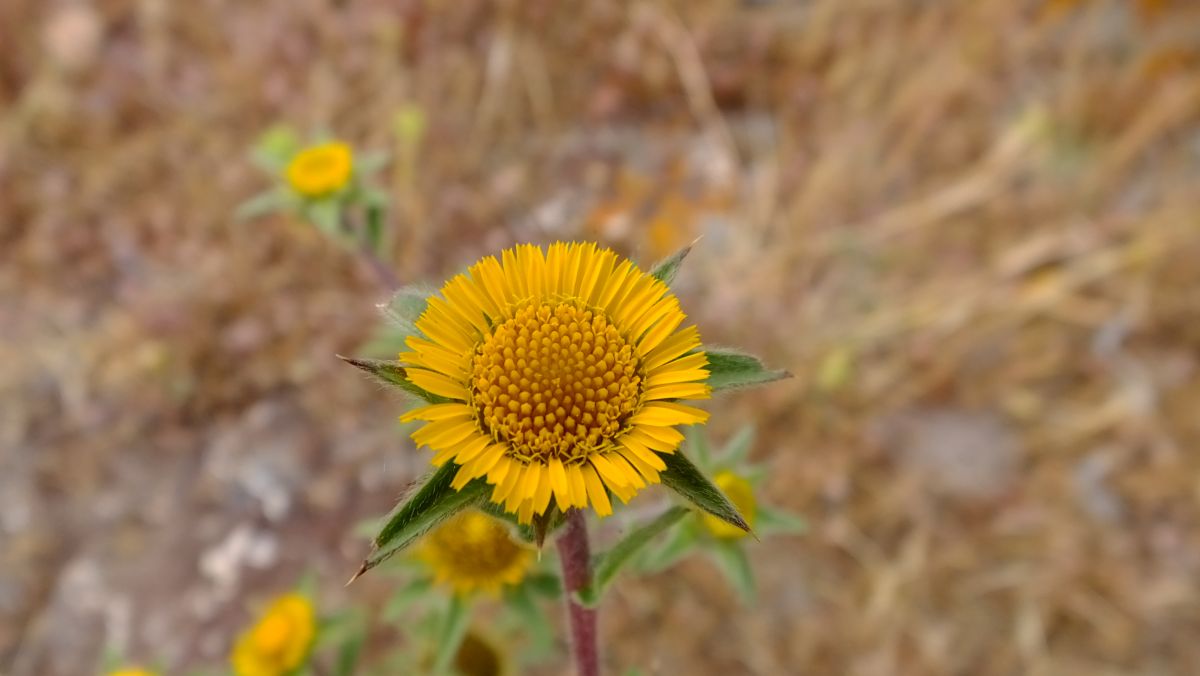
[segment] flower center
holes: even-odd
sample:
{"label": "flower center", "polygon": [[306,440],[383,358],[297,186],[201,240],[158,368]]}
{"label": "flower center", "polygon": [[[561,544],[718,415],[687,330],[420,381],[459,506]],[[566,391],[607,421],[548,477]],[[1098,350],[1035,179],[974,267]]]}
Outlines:
{"label": "flower center", "polygon": [[544,303],[519,310],[514,317],[495,327],[475,351],[472,376],[474,405],[478,408],[482,425],[492,436],[507,443],[510,455],[520,460],[545,462],[552,458],[580,462],[617,434],[639,400],[641,380],[632,348],[602,314],[580,308],[571,302]]}
{"label": "flower center", "polygon": [[316,152],[301,158],[300,170],[306,175],[312,176],[317,175],[324,175],[332,172],[336,170],[336,159],[331,152]]}
{"label": "flower center", "polygon": [[262,620],[254,632],[254,645],[264,654],[272,655],[281,652],[287,644],[291,631],[291,626],[288,618],[280,614],[272,614]]}

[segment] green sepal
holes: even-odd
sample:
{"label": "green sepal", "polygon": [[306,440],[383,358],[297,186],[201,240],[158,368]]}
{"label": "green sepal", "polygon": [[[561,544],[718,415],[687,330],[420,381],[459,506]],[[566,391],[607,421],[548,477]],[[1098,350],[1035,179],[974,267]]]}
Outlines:
{"label": "green sepal", "polygon": [[351,581],[412,544],[421,536],[437,525],[464,509],[483,501],[490,487],[481,479],[474,479],[459,490],[455,490],[451,484],[460,466],[448,461],[427,479],[424,484],[390,513],[386,523],[373,541],[373,549]]}
{"label": "green sepal", "polygon": [[752,569],[748,558],[743,548],[732,541],[718,541],[710,550],[714,562],[737,592],[744,603],[749,604],[754,602],[756,594],[756,585]]}
{"label": "green sepal", "polygon": [[633,530],[620,540],[610,549],[593,557],[593,573],[591,583],[578,592],[579,600],[586,605],[595,605],[623,567],[656,536],[673,526],[689,513],[689,509],[676,505],[648,523]]}
{"label": "green sepal", "polygon": [[447,403],[453,400],[427,391],[413,383],[408,377],[406,370],[399,362],[375,359],[366,359],[337,356],[345,362],[366,372],[383,384],[395,387],[430,404]]}
{"label": "green sepal", "polygon": [[728,523],[749,533],[751,529],[737,509],[718,487],[714,484],[680,452],[668,454],[659,454],[667,467],[660,475],[662,484],[674,491],[694,506]]}
{"label": "green sepal", "polygon": [[553,502],[544,513],[533,515],[531,524],[533,532],[533,542],[539,550],[543,547],[547,535],[555,531],[565,523],[566,516]]}
{"label": "green sepal", "polygon": [[470,619],[470,607],[460,595],[456,594],[451,597],[449,605],[438,627],[433,673],[439,675],[449,673],[452,664],[468,628]]}
{"label": "green sepal", "polygon": [[666,258],[656,263],[650,270],[650,275],[666,284],[670,285],[681,267],[684,260],[692,249],[694,243],[677,251]]}
{"label": "green sepal", "polygon": [[791,377],[789,371],[769,369],[756,357],[730,348],[713,348],[705,347],[704,351],[708,361],[709,376],[707,382],[714,392],[763,384]]}

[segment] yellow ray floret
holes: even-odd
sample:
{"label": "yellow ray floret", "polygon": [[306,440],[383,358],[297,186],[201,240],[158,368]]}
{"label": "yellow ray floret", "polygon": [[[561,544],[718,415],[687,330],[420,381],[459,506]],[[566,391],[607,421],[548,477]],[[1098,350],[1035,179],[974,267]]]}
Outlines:
{"label": "yellow ray floret", "polygon": [[589,243],[555,243],[545,250],[525,244],[484,259],[446,283],[415,324],[422,335],[407,339],[408,351],[399,355],[413,383],[451,401],[411,410],[401,420],[425,422],[413,441],[434,451],[434,465],[451,461],[460,467],[453,483],[456,489],[479,477],[492,485],[492,500],[525,522],[555,504],[560,509],[592,506],[600,516],[612,513],[609,493],[626,502],[648,484],[657,483],[666,466],[658,454],[674,453],[683,437],[674,426],[705,423],[708,413],[677,400],[709,398],[707,363],[696,327],[680,328],[687,318],[667,286],[611,251]]}

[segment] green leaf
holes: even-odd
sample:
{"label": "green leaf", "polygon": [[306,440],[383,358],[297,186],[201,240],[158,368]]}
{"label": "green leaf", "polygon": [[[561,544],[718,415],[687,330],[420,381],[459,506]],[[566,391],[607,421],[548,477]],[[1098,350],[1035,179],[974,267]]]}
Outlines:
{"label": "green leaf", "polygon": [[727,441],[718,460],[724,465],[735,466],[743,463],[755,439],[756,431],[753,425],[744,425]]}
{"label": "green leaf", "polygon": [[341,206],[339,200],[332,197],[325,197],[305,205],[303,212],[304,217],[320,230],[328,236],[342,242],[345,238],[345,234],[342,230],[341,219]]}
{"label": "green leaf", "polygon": [[661,474],[661,481],[666,486],[700,509],[749,533],[750,529],[742,516],[721,490],[706,477],[681,452],[660,455],[667,467]]}
{"label": "green leaf", "polygon": [[708,362],[709,377],[707,382],[714,392],[763,384],[791,377],[787,371],[767,369],[757,357],[730,349],[704,347]]}
{"label": "green leaf", "polygon": [[444,674],[448,672],[456,654],[468,629],[470,617],[469,607],[460,595],[455,594],[451,599],[449,607],[440,625],[436,643],[436,653],[433,670],[433,674]]}
{"label": "green leaf", "polygon": [[398,290],[386,304],[380,306],[385,317],[393,326],[409,335],[416,335],[418,331],[415,325],[417,321],[427,308],[429,298],[436,294],[436,289],[423,285],[409,285]]}
{"label": "green leaf", "polygon": [[365,632],[361,630],[349,634],[343,641],[338,649],[337,658],[333,672],[334,676],[353,676],[365,641]]}
{"label": "green leaf", "polygon": [[690,252],[695,242],[677,251],[663,260],[656,263],[652,268],[650,272],[651,276],[669,285],[673,280],[677,274],[684,260]]}
{"label": "green leaf", "polygon": [[748,604],[754,601],[756,593],[756,587],[753,572],[748,559],[744,550],[734,542],[728,541],[720,541],[710,550],[715,563],[738,593],[742,600]]}
{"label": "green leaf", "polygon": [[365,239],[365,244],[369,250],[377,255],[381,253],[384,238],[385,230],[384,222],[385,210],[382,205],[369,203],[366,208],[366,222],[364,235]]}
{"label": "green leaf", "polygon": [[274,125],[261,135],[256,142],[251,154],[253,162],[267,172],[274,174],[280,173],[285,169],[292,158],[300,150],[300,141],[295,131],[286,125]]}
{"label": "green leaf", "polygon": [[557,599],[561,596],[563,589],[561,581],[557,575],[546,573],[531,574],[522,582],[522,586],[526,588],[530,591],[542,596],[553,599]]}
{"label": "green leaf", "polygon": [[690,512],[687,508],[675,506],[648,523],[630,532],[607,551],[596,556],[593,563],[594,571],[591,584],[579,592],[581,600],[588,605],[594,605],[600,598],[622,568],[656,536],[677,523]]}
{"label": "green leaf", "polygon": [[644,572],[658,572],[673,566],[689,554],[700,540],[694,520],[685,523],[671,531],[664,545],[660,549],[648,551],[642,558],[641,567]]}
{"label": "green leaf", "polygon": [[685,427],[684,433],[687,440],[688,449],[692,451],[699,466],[706,469],[710,467],[712,460],[712,449],[705,428],[697,425]]}
{"label": "green leaf", "polygon": [[234,212],[235,221],[242,222],[254,219],[271,213],[287,211],[294,207],[294,201],[288,192],[277,188],[273,188],[258,194],[241,203]]}
{"label": "green leaf", "polygon": [[756,517],[756,527],[763,535],[782,534],[801,534],[807,531],[808,527],[806,520],[801,516],[781,509],[777,509],[763,505],[759,505]]}
{"label": "green leaf", "polygon": [[363,152],[359,154],[354,163],[354,172],[357,177],[364,178],[374,174],[387,165],[390,160],[389,154],[381,150]]}
{"label": "green leaf", "polygon": [[464,509],[484,499],[490,488],[482,479],[473,480],[457,492],[451,485],[459,465],[448,462],[432,474],[420,488],[391,512],[386,523],[374,540],[374,548],[352,580],[414,543],[418,538],[440,523]]}
{"label": "green leaf", "polygon": [[414,580],[394,593],[381,611],[381,618],[387,622],[395,622],[401,618],[407,610],[433,590],[433,580],[428,577],[421,577]]}
{"label": "green leaf", "polygon": [[351,358],[337,355],[343,361],[366,372],[385,385],[393,386],[430,404],[446,403],[452,400],[427,391],[413,383],[408,377],[405,368],[399,365],[399,362],[374,359]]}
{"label": "green leaf", "polygon": [[528,585],[521,585],[510,589],[504,598],[506,606],[516,617],[518,631],[530,637],[532,644],[524,653],[526,657],[535,659],[547,656],[554,646],[555,633],[544,612],[533,595]]}

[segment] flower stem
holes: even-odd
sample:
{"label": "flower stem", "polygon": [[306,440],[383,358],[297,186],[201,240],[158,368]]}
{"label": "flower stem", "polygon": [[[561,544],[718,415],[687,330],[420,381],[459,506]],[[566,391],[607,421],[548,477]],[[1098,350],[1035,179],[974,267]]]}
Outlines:
{"label": "flower stem", "polygon": [[564,581],[571,633],[571,648],[576,664],[577,676],[599,676],[599,659],[597,643],[597,609],[584,607],[575,600],[573,594],[587,586],[591,578],[589,545],[584,514],[580,509],[571,509],[567,515],[567,521],[564,531],[556,540]]}

